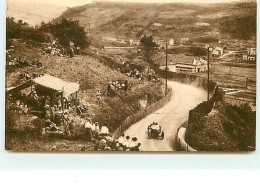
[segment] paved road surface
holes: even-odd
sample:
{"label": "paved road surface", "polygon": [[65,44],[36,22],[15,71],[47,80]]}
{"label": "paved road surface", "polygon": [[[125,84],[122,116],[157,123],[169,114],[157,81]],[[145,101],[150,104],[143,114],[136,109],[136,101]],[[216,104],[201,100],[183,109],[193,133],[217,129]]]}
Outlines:
{"label": "paved road surface", "polygon": [[[149,115],[145,118],[134,124],[128,129],[124,132],[131,137],[137,137],[139,142],[141,142],[141,150],[146,151],[173,151],[173,143],[177,130],[181,124],[188,120],[188,114],[189,110],[193,108],[198,104],[206,99],[207,95],[206,91],[203,90],[194,86],[180,83],[179,82],[169,81],[168,84],[173,90],[173,95],[170,101],[165,106],[153,113]],[[148,125],[152,123],[153,121],[157,121],[162,128],[165,134],[164,140],[148,139],[147,130]]]}

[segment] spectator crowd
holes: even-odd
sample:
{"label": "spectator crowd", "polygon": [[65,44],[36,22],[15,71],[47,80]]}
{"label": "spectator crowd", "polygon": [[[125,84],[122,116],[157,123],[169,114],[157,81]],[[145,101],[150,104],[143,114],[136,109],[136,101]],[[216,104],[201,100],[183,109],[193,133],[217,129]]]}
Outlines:
{"label": "spectator crowd", "polygon": [[63,48],[58,42],[54,40],[51,44],[43,45],[43,47],[39,50],[43,52],[43,53],[47,53],[50,54],[54,56],[67,57],[71,58],[74,57],[75,54],[79,54],[80,52],[80,47],[75,47],[73,46],[68,49]]}
{"label": "spectator crowd", "polygon": [[129,90],[130,86],[130,85],[127,80],[122,81],[118,80],[114,80],[110,82],[109,83],[107,87],[108,96],[109,95],[116,95],[114,94],[118,91],[122,91],[127,92]]}

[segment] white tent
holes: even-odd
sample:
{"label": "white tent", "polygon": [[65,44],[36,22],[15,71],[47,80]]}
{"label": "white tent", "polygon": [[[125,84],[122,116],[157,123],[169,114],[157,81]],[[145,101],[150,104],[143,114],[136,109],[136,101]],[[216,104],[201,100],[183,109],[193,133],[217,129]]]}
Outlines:
{"label": "white tent", "polygon": [[55,90],[59,92],[62,92],[63,89],[63,95],[64,97],[68,97],[69,95],[78,91],[79,89],[79,83],[67,82],[59,78],[46,74],[42,76],[34,79],[33,81],[37,84],[42,86],[48,88]]}

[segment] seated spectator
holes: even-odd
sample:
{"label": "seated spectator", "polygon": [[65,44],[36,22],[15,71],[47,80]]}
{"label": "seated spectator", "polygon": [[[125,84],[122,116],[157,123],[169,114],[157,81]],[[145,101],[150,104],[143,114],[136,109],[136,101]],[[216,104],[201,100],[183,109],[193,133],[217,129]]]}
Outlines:
{"label": "seated spectator", "polygon": [[109,135],[109,130],[107,126],[108,125],[104,125],[103,127],[102,125],[99,135],[101,136],[105,136]]}
{"label": "seated spectator", "polygon": [[99,123],[97,122],[95,122],[95,129],[94,129],[96,133],[99,133],[100,132]]}
{"label": "seated spectator", "polygon": [[135,150],[138,145],[137,138],[135,137],[131,139],[133,140],[130,142],[129,147],[131,151],[135,151]]}
{"label": "seated spectator", "polygon": [[26,115],[28,115],[28,106],[26,105],[24,105],[23,113]]}
{"label": "seated spectator", "polygon": [[128,136],[127,135],[123,144],[124,149],[130,148],[129,147],[130,141],[130,137]]}
{"label": "seated spectator", "polygon": [[106,146],[106,140],[105,139],[101,139],[98,146],[98,149],[102,151],[102,149],[103,151]]}
{"label": "seated spectator", "polygon": [[139,144],[136,146],[134,151],[142,151],[140,149],[141,143],[137,143]]}
{"label": "seated spectator", "polygon": [[121,147],[125,141],[125,135],[123,133],[118,139],[118,143],[119,143]]}
{"label": "seated spectator", "polygon": [[58,130],[55,123],[51,122],[50,126],[50,130],[53,131],[57,131]]}
{"label": "seated spectator", "polygon": [[48,118],[45,122],[45,128],[49,127],[50,129],[51,122]]}
{"label": "seated spectator", "polygon": [[116,145],[114,149],[115,151],[119,151],[120,145],[119,143],[116,143]]}

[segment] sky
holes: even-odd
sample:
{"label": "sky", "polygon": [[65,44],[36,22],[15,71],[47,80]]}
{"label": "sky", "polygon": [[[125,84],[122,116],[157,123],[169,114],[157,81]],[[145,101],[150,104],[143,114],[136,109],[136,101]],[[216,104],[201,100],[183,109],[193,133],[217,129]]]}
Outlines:
{"label": "sky", "polygon": [[[92,0],[8,0],[6,1],[17,2],[30,2],[46,4],[51,4],[63,6],[70,7],[82,5],[87,4],[92,2]],[[113,0],[120,2],[120,1],[135,2],[150,3],[148,2],[157,3],[172,3],[176,2],[189,3],[221,3],[225,2],[240,1],[238,0],[141,0],[143,1],[137,0]],[[109,0],[102,0],[105,1],[111,1]]]}

